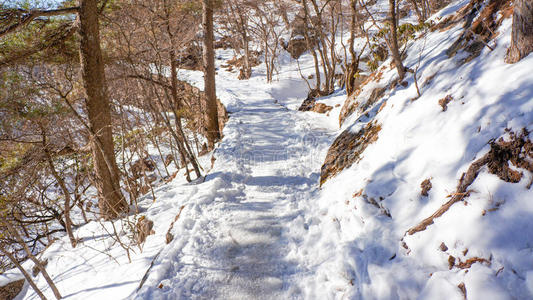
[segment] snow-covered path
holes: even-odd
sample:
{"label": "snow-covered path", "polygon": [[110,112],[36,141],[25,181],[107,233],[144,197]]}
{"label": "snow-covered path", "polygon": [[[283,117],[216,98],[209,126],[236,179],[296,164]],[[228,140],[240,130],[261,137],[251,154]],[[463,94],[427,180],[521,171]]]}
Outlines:
{"label": "snow-covered path", "polygon": [[[303,213],[299,201],[311,198],[316,191],[322,159],[317,151],[321,143],[330,139],[326,129],[312,128],[302,113],[285,108],[272,97],[268,89],[259,90],[261,77],[237,85],[232,83],[233,90],[224,90],[238,100],[237,110],[232,113],[224,131],[225,137],[215,153],[216,161],[213,169],[190,202],[194,203],[194,224],[189,224],[190,234],[179,237],[160,256],[145,286],[138,295],[139,299],[211,298],[224,299],[276,299],[299,298],[300,291],[294,283],[310,272],[303,262],[288,259],[286,254],[297,249],[301,237],[290,236],[288,224]],[[155,288],[161,282],[162,286]]]}

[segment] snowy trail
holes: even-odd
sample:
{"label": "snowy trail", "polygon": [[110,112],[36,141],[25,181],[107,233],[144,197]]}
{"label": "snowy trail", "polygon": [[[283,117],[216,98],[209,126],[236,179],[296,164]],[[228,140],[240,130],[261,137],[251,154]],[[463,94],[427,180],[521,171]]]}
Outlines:
{"label": "snowy trail", "polygon": [[[302,262],[288,259],[287,254],[298,247],[297,242],[300,238],[290,236],[288,224],[304,212],[299,206],[300,199],[309,199],[316,192],[321,161],[314,150],[318,139],[325,139],[327,135],[325,130],[312,129],[302,113],[290,110],[278,104],[268,91],[258,90],[259,78],[241,84],[227,93],[239,99],[239,109],[230,115],[230,120],[226,126],[224,139],[215,154],[217,160],[204,185],[214,185],[208,195],[198,192],[190,201],[200,203],[194,207],[196,217],[190,233],[167,247],[177,247],[171,253],[163,253],[160,264],[163,271],[155,271],[156,275],[140,292],[137,299],[215,298],[220,299],[274,299],[303,298],[295,282],[310,271]],[[163,284],[162,288],[155,289],[159,281]]]}

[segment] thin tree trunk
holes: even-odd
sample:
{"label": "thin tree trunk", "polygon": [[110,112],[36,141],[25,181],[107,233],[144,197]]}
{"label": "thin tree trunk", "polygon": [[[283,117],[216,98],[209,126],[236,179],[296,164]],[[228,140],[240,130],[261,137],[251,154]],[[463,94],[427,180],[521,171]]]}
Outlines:
{"label": "thin tree trunk", "polygon": [[77,244],[77,242],[73,234],[72,227],[72,221],[70,217],[70,212],[71,198],[70,193],[63,178],[57,173],[53,160],[48,148],[47,149],[46,135],[43,130],[43,147],[48,164],[53,177],[55,178],[61,189],[65,198],[64,209],[65,229],[69,238],[72,247],[75,248]]}
{"label": "thin tree trunk", "polygon": [[316,86],[315,88],[317,92],[320,92],[321,88],[321,77],[320,73],[318,57],[310,39],[309,33],[309,29],[307,25],[307,23],[308,25],[310,20],[309,11],[307,4],[307,0],[302,0],[302,4],[304,9],[304,27],[305,25],[304,35],[308,49],[311,53],[313,57],[316,77]]}
{"label": "thin tree trunk", "polygon": [[417,0],[409,0],[413,8],[414,9],[417,16],[418,20],[420,24],[424,22],[425,20],[425,19],[418,5]]}
{"label": "thin tree trunk", "polygon": [[[177,76],[176,67],[177,69],[175,54],[174,49],[170,50],[171,68],[171,93],[174,104],[170,106],[172,106],[172,110],[176,120],[175,120],[179,135],[181,136],[183,144],[184,144],[188,158],[192,165],[198,178],[201,174],[198,164],[185,135],[181,121],[181,114],[180,116],[179,111],[182,107],[182,104],[180,103],[179,98],[177,92]],[[217,116],[217,122],[218,120],[218,114]],[[178,111],[176,111],[177,107]]]}
{"label": "thin tree trunk", "polygon": [[213,0],[202,0],[203,8],[202,19],[203,25],[204,43],[203,52],[204,72],[205,92],[206,96],[207,134],[208,143],[210,149],[213,149],[215,144],[221,137],[219,129],[218,114],[218,109],[216,99],[215,71],[214,56],[214,39],[213,16]]}
{"label": "thin tree trunk", "polygon": [[347,95],[351,95],[354,90],[355,76],[358,70],[358,64],[359,60],[356,53],[354,45],[356,32],[357,16],[357,4],[356,0],[351,0],[350,3],[351,12],[350,29],[349,47],[349,51],[351,56],[351,62],[348,66],[346,71],[346,75],[345,82]]}
{"label": "thin tree trunk", "polygon": [[8,222],[4,222],[9,231],[14,237],[21,246],[23,246],[27,256],[32,260],[41,273],[51,289],[57,299],[61,299],[62,297],[59,291],[55,285],[53,281],[42,264],[33,254],[20,235],[17,229],[16,229]]}
{"label": "thin tree trunk", "polygon": [[106,219],[113,219],[127,211],[128,206],[120,190],[120,177],[115,158],[111,123],[111,106],[106,92],[104,68],[100,44],[97,0],[81,0],[79,12],[80,24],[80,55],[83,83],[87,98],[86,105],[88,113],[89,125],[94,135],[92,143],[91,142],[96,178],[96,185],[99,197],[99,207],[101,215]]}
{"label": "thin tree trunk", "polygon": [[248,37],[247,28],[247,19],[238,3],[231,2],[229,5],[234,15],[238,15],[236,17],[240,34],[242,41],[242,45],[244,52],[244,64],[243,68],[244,72],[244,76],[243,79],[249,79],[251,75],[250,54]]}
{"label": "thin tree trunk", "polygon": [[508,63],[515,63],[527,56],[533,51],[533,0],[516,0],[513,14],[512,35],[511,44],[505,60]]}
{"label": "thin tree trunk", "polygon": [[400,83],[405,77],[405,68],[403,65],[399,51],[398,41],[397,36],[397,25],[396,4],[396,0],[389,0],[390,10],[390,42],[389,44],[391,52],[399,77]]}

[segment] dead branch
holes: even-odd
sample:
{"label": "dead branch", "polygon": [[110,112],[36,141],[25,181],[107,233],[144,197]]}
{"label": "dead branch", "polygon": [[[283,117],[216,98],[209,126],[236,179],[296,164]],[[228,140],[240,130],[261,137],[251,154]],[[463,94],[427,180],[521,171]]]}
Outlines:
{"label": "dead branch", "polygon": [[70,14],[75,14],[79,11],[79,7],[72,7],[68,8],[64,8],[51,10],[31,10],[27,11],[21,10],[8,10],[2,13],[2,18],[17,18],[20,20],[12,24],[6,28],[0,31],[0,38],[10,33],[13,33],[25,26],[29,24],[37,18],[44,17],[58,16]]}

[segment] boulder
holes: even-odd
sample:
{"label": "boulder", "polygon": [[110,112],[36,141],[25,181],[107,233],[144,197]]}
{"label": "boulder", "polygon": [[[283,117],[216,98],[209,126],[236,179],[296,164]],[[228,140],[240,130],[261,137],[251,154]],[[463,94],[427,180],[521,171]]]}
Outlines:
{"label": "boulder", "polygon": [[328,179],[333,177],[346,168],[348,168],[358,161],[367,147],[378,139],[378,134],[382,126],[375,121],[368,123],[358,131],[354,132],[349,128],[342,132],[335,140],[329,149],[325,160],[321,168],[320,181],[320,185],[323,185]]}
{"label": "boulder", "polygon": [[21,280],[14,281],[0,287],[0,299],[5,300],[11,300],[15,299],[20,292],[21,292],[24,285],[25,279],[21,279]]}

